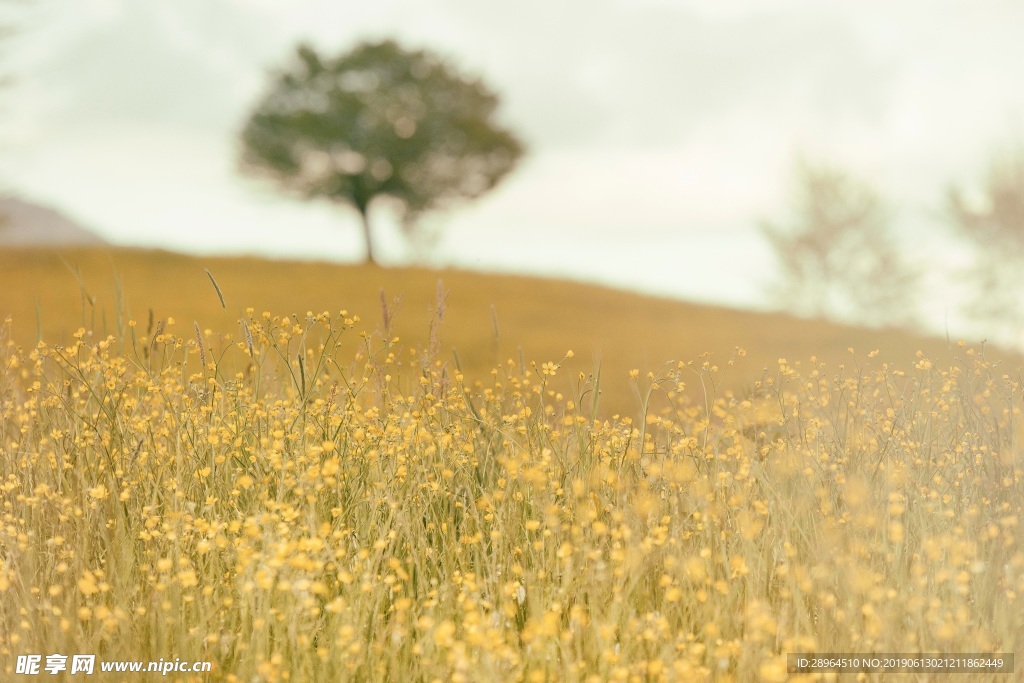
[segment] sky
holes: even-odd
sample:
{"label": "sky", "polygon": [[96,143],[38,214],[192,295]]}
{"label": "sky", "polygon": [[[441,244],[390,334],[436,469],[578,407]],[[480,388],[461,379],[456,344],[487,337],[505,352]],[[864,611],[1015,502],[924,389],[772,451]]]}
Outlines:
{"label": "sky", "polygon": [[873,183],[894,206],[894,227],[916,261],[932,264],[924,310],[933,329],[959,320],[955,270],[964,255],[940,217],[944,194],[952,183],[970,188],[982,180],[987,161],[1008,141],[1020,139],[1024,100],[1024,3],[1008,0],[927,0],[838,2],[827,0],[524,0],[516,3],[482,3],[469,0],[383,0],[371,3],[325,0],[37,0],[12,12],[19,29],[1,57],[16,80],[4,95],[1,176],[6,187],[63,211],[117,244],[161,247],[203,254],[238,253],[356,262],[362,257],[357,215],[335,205],[294,201],[237,172],[237,134],[275,69],[286,63],[300,39],[337,54],[364,39],[394,37],[409,46],[436,50],[501,94],[500,120],[525,138],[530,154],[494,192],[449,213],[429,215],[426,226],[438,236],[430,247],[409,247],[386,215],[376,216],[382,261],[564,276],[687,299],[753,308],[771,308],[766,290],[775,275],[773,256],[758,227],[762,220],[786,221],[797,157],[834,163]]}

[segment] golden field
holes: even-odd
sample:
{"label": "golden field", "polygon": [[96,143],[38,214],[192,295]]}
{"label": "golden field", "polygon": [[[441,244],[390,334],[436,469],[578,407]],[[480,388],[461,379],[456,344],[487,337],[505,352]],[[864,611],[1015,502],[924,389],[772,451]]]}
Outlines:
{"label": "golden field", "polygon": [[[644,296],[577,282],[421,268],[385,269],[373,267],[250,258],[194,257],[158,251],[89,249],[41,250],[0,250],[0,317],[12,315],[14,340],[28,349],[39,339],[67,344],[80,326],[102,335],[123,333],[126,320],[135,319],[144,330],[171,316],[184,336],[196,321],[202,329],[236,337],[241,333],[239,322],[246,308],[292,315],[313,311],[349,309],[360,314],[366,332],[380,332],[383,326],[382,295],[389,308],[390,333],[399,337],[403,346],[426,348],[433,333],[439,358],[474,379],[487,377],[492,368],[512,358],[518,363],[556,361],[570,348],[577,354],[567,365],[575,372],[601,373],[601,412],[635,415],[639,399],[626,374],[632,368],[655,371],[665,363],[700,360],[706,356],[724,368],[717,381],[723,386],[742,391],[781,358],[806,364],[812,356],[831,365],[859,365],[864,354],[878,349],[878,361],[912,363],[917,350],[946,363],[958,353],[951,342],[894,330],[874,330],[766,313],[755,313]],[[439,285],[445,296],[443,324],[435,325]],[[742,365],[725,367],[740,346],[749,352]],[[223,307],[205,271],[212,273],[226,299]],[[340,341],[345,349],[354,352],[358,345],[354,339]],[[986,349],[992,360],[1008,360],[1008,356]],[[686,278],[684,259],[679,278]]]}
{"label": "golden field", "polygon": [[[445,272],[384,270],[118,252],[0,252],[0,315],[12,314],[0,335],[0,664],[11,679],[16,654],[95,653],[103,660],[210,660],[214,672],[180,680],[279,681],[555,681],[828,680],[836,677],[787,674],[787,652],[1015,652],[1024,635],[1022,530],[1021,383],[1019,364],[967,345],[682,304],[567,283]],[[403,296],[397,312],[382,313],[380,289]],[[964,680],[1007,680],[1007,675],[976,673]],[[227,304],[223,306],[204,269],[212,272]]]}

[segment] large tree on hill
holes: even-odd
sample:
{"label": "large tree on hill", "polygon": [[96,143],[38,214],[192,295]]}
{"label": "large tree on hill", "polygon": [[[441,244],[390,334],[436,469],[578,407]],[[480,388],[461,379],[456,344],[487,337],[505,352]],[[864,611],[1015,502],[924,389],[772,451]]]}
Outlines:
{"label": "large tree on hill", "polygon": [[786,309],[799,314],[873,325],[897,325],[913,323],[916,319],[914,302],[920,274],[907,264],[890,232],[889,213],[881,198],[871,187],[838,168],[801,161],[796,168],[796,199],[791,223],[785,227],[764,222],[761,229],[775,250],[782,273],[775,288],[776,298]]}
{"label": "large tree on hill", "polygon": [[244,172],[270,177],[280,188],[305,198],[324,198],[353,207],[360,215],[369,263],[375,262],[374,242],[368,212],[375,199],[389,196],[400,209],[403,228],[410,234],[417,229],[417,218],[425,211],[479,196],[493,187],[512,169],[525,150],[517,137],[494,121],[499,98],[478,79],[464,77],[437,55],[423,50],[405,50],[393,41],[366,42],[335,58],[325,58],[306,44],[299,47],[293,64],[276,76],[268,93],[257,105],[241,134],[241,166]]}

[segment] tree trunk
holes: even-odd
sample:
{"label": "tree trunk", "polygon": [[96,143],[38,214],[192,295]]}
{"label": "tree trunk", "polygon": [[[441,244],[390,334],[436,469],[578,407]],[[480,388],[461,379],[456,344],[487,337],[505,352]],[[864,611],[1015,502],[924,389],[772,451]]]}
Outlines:
{"label": "tree trunk", "polygon": [[366,263],[372,265],[377,265],[377,263],[374,252],[372,236],[368,216],[368,207],[362,205],[359,210],[366,248]]}

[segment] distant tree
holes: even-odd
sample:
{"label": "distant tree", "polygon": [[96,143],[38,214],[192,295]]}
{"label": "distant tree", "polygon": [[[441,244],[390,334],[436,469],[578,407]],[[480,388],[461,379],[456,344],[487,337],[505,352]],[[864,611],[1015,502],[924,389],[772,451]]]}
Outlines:
{"label": "distant tree", "polygon": [[973,245],[975,258],[973,265],[967,269],[966,276],[976,290],[966,311],[970,317],[989,324],[996,335],[1013,335],[1013,341],[1020,341],[1019,336],[1024,329],[1024,226],[1024,148],[1018,146],[996,156],[990,163],[982,191],[973,196],[956,186],[949,191],[948,209],[952,224],[960,235]]}
{"label": "distant tree", "polygon": [[308,45],[299,46],[294,63],[276,77],[266,97],[257,105],[241,134],[241,168],[246,172],[271,178],[282,189],[306,198],[324,198],[354,207],[361,217],[368,263],[376,259],[369,217],[370,206],[377,197],[390,197],[400,209],[403,227],[410,236],[417,229],[417,219],[423,212],[479,196],[496,185],[514,166],[525,150],[520,140],[493,120],[500,99],[479,80],[462,76],[439,56],[423,50],[407,51],[392,40],[362,43],[341,57],[324,58]]}
{"label": "distant tree", "polygon": [[[35,0],[0,0],[0,54],[6,51],[8,42],[11,37],[17,34],[25,20],[25,15],[19,15],[19,11],[23,11],[27,8],[36,5]],[[0,89],[9,85],[14,81],[13,75],[4,66],[0,71]]]}
{"label": "distant tree", "polygon": [[[31,0],[0,0],[0,91],[7,90],[14,82],[14,77],[7,65],[6,55],[10,38],[16,34],[24,17],[18,16],[17,9],[22,9],[32,4]],[[0,124],[6,124],[9,97],[4,92],[5,96],[0,101]],[[0,179],[0,194],[6,194],[8,190],[6,186],[6,179]],[[0,229],[4,228],[8,221],[6,214],[0,214]],[[6,146],[6,140],[0,140],[0,146]]]}
{"label": "distant tree", "polygon": [[796,170],[796,199],[791,225],[781,227],[769,222],[762,223],[762,231],[774,248],[782,272],[773,294],[783,307],[799,314],[873,325],[897,325],[914,323],[916,316],[914,304],[919,274],[906,264],[890,232],[890,214],[880,197],[873,189],[843,171],[833,167],[801,161]]}

